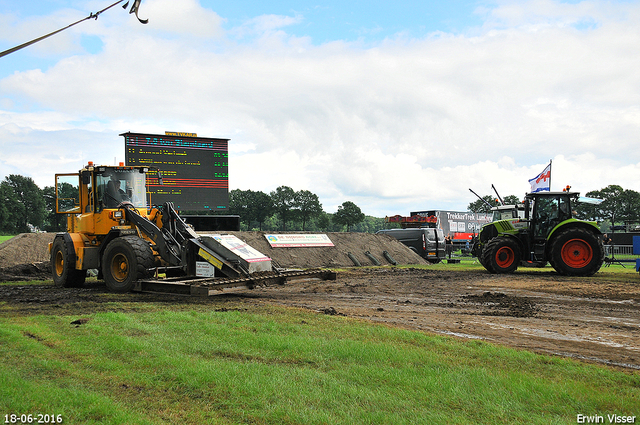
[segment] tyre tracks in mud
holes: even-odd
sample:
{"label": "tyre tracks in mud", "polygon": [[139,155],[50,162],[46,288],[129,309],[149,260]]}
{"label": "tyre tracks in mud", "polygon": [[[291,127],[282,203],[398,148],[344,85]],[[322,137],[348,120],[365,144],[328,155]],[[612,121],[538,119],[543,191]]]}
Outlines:
{"label": "tyre tracks in mud", "polygon": [[443,335],[480,340],[541,353],[556,355],[631,369],[640,370],[640,278],[631,274],[628,281],[608,281],[603,277],[583,278],[563,277],[548,271],[525,271],[507,275],[492,275],[482,271],[472,272],[420,269],[396,269],[404,272],[371,269],[342,273],[336,282],[326,282],[278,288],[266,288],[259,291],[262,299],[276,304],[322,311],[332,309],[336,314]]}
{"label": "tyre tracks in mud", "polygon": [[636,370],[640,370],[640,278],[635,274],[622,278],[600,273],[590,278],[562,277],[551,271],[520,271],[507,275],[493,275],[483,271],[459,271],[436,268],[417,269],[384,267],[351,269],[339,272],[337,281],[310,281],[258,288],[237,294],[205,298],[147,293],[112,294],[108,292],[103,284],[89,281],[83,288],[57,288],[53,284],[33,285],[0,284],[0,315],[7,316],[39,314],[53,314],[75,316],[101,311],[136,311],[144,308],[146,303],[163,303],[174,308],[189,308],[194,305],[217,309],[232,305],[250,306],[268,304],[299,308],[436,334],[469,339],[477,339],[511,347]]}

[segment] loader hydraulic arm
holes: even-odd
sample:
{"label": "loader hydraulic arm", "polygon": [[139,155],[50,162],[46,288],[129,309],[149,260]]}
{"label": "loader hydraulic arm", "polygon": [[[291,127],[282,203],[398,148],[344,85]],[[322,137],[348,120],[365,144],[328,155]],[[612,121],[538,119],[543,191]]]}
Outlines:
{"label": "loader hydraulic arm", "polygon": [[[173,236],[171,232],[164,228],[165,212],[162,216],[163,224],[163,229],[161,229],[152,222],[138,213],[132,205],[128,204],[123,204],[126,220],[136,225],[140,231],[153,241],[155,248],[160,255],[162,259],[172,266],[179,266],[183,264],[182,257],[182,250],[181,243]],[[167,204],[164,204],[164,211],[167,211]],[[170,207],[174,214],[177,216],[177,213]],[[178,221],[182,221],[178,215]]]}

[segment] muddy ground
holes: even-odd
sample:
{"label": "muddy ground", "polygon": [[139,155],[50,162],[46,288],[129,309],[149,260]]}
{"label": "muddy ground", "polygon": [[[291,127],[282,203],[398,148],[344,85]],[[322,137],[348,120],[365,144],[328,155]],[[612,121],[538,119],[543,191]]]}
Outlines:
{"label": "muddy ground", "polygon": [[461,338],[478,339],[502,345],[615,366],[631,370],[640,370],[640,279],[637,275],[585,278],[562,277],[549,270],[519,270],[513,275],[492,275],[483,271],[460,271],[441,269],[356,268],[338,273],[337,281],[306,281],[253,289],[238,294],[204,298],[156,294],[112,294],[99,282],[89,282],[82,288],[62,289],[45,282],[41,285],[0,284],[0,315],[60,314],[80,318],[97,311],[135,311],[148,303],[158,303],[187,308],[195,305],[221,310],[267,304],[308,309],[323,314],[340,315],[399,327]]}
{"label": "muddy ground", "polygon": [[[397,268],[388,266],[380,268],[350,268],[339,272],[337,281],[308,281],[254,289],[237,294],[206,298],[144,293],[110,294],[101,282],[90,279],[84,288],[56,288],[49,280],[40,285],[0,284],[0,316],[54,314],[82,317],[97,311],[129,310],[136,311],[149,303],[165,303],[175,308],[197,305],[217,309],[238,308],[268,304],[307,309],[321,313],[346,316],[416,330],[461,338],[478,339],[503,345],[640,371],[640,276],[636,274],[612,274],[604,268],[592,278],[562,277],[550,269],[520,269],[512,275],[493,275],[483,271],[456,271],[445,267]],[[369,250],[382,260],[382,250],[388,250],[401,264],[426,263],[393,238],[362,234],[329,234],[336,248],[271,249],[260,232],[238,232],[237,236],[276,260],[281,265],[303,267],[341,267],[353,265],[345,253],[353,252],[365,266],[370,264],[362,253]],[[18,236],[0,245],[0,280],[4,282],[50,278],[47,243],[53,239],[54,234],[31,234]]]}

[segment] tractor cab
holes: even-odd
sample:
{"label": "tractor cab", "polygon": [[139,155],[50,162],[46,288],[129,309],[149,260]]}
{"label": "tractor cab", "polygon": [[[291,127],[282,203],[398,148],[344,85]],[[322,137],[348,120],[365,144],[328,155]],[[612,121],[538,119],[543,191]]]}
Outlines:
{"label": "tractor cab", "polygon": [[510,219],[515,218],[525,218],[525,209],[524,204],[515,204],[511,205],[501,205],[490,208],[493,214],[493,222],[497,221]]}
{"label": "tractor cab", "polygon": [[545,193],[532,193],[527,195],[525,202],[529,201],[529,206],[525,208],[525,212],[530,212],[530,221],[531,233],[535,239],[545,239],[558,224],[572,218],[573,214],[571,208],[572,198],[577,198],[578,194],[565,192],[547,192]]}

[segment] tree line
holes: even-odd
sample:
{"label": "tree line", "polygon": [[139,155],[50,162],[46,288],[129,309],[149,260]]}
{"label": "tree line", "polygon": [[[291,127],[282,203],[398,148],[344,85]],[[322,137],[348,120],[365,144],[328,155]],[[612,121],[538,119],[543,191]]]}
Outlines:
{"label": "tree line", "polygon": [[[290,231],[348,231],[373,233],[385,227],[384,218],[366,216],[357,205],[350,201],[345,201],[333,214],[324,211],[317,195],[307,190],[295,191],[287,186],[281,186],[268,194],[263,192],[237,189],[230,191],[228,213],[240,215],[241,222],[241,230]],[[31,232],[37,229],[51,232],[66,231],[66,215],[55,213],[55,187],[51,186],[40,189],[31,178],[18,175],[8,175],[0,184],[0,234],[14,234]],[[587,192],[585,196],[604,200],[599,204],[580,204],[576,206],[577,218],[600,222],[603,233],[609,231],[611,226],[630,223],[640,223],[640,193],[634,190],[624,189],[618,185],[610,185],[602,189]],[[467,209],[472,212],[490,212],[489,205],[494,206],[499,204],[494,197],[487,195],[480,200],[470,203]],[[506,204],[521,203],[520,199],[514,195],[509,195],[503,199]]]}
{"label": "tree line", "polygon": [[[384,227],[384,219],[366,216],[357,205],[350,201],[344,202],[334,214],[324,212],[318,196],[307,190],[296,191],[286,186],[280,186],[269,194],[258,191],[232,189],[230,193],[228,214],[240,215],[242,230],[278,230],[339,231],[374,232]],[[10,234],[27,233],[36,230],[54,232],[66,230],[66,215],[56,214],[55,195],[55,187],[51,186],[40,189],[31,178],[13,174],[4,178],[0,185],[0,234]],[[78,190],[66,184],[70,187],[61,187],[67,197],[73,197],[73,193],[65,193],[71,190]]]}
{"label": "tree line", "polygon": [[374,232],[384,227],[384,219],[366,216],[356,204],[350,201],[346,201],[340,205],[335,213],[328,213],[324,211],[317,195],[307,190],[294,191],[290,186],[280,186],[268,194],[258,191],[236,189],[229,192],[229,213],[239,215],[241,220],[241,230],[261,230],[272,231],[276,230],[327,231],[339,231]]}

